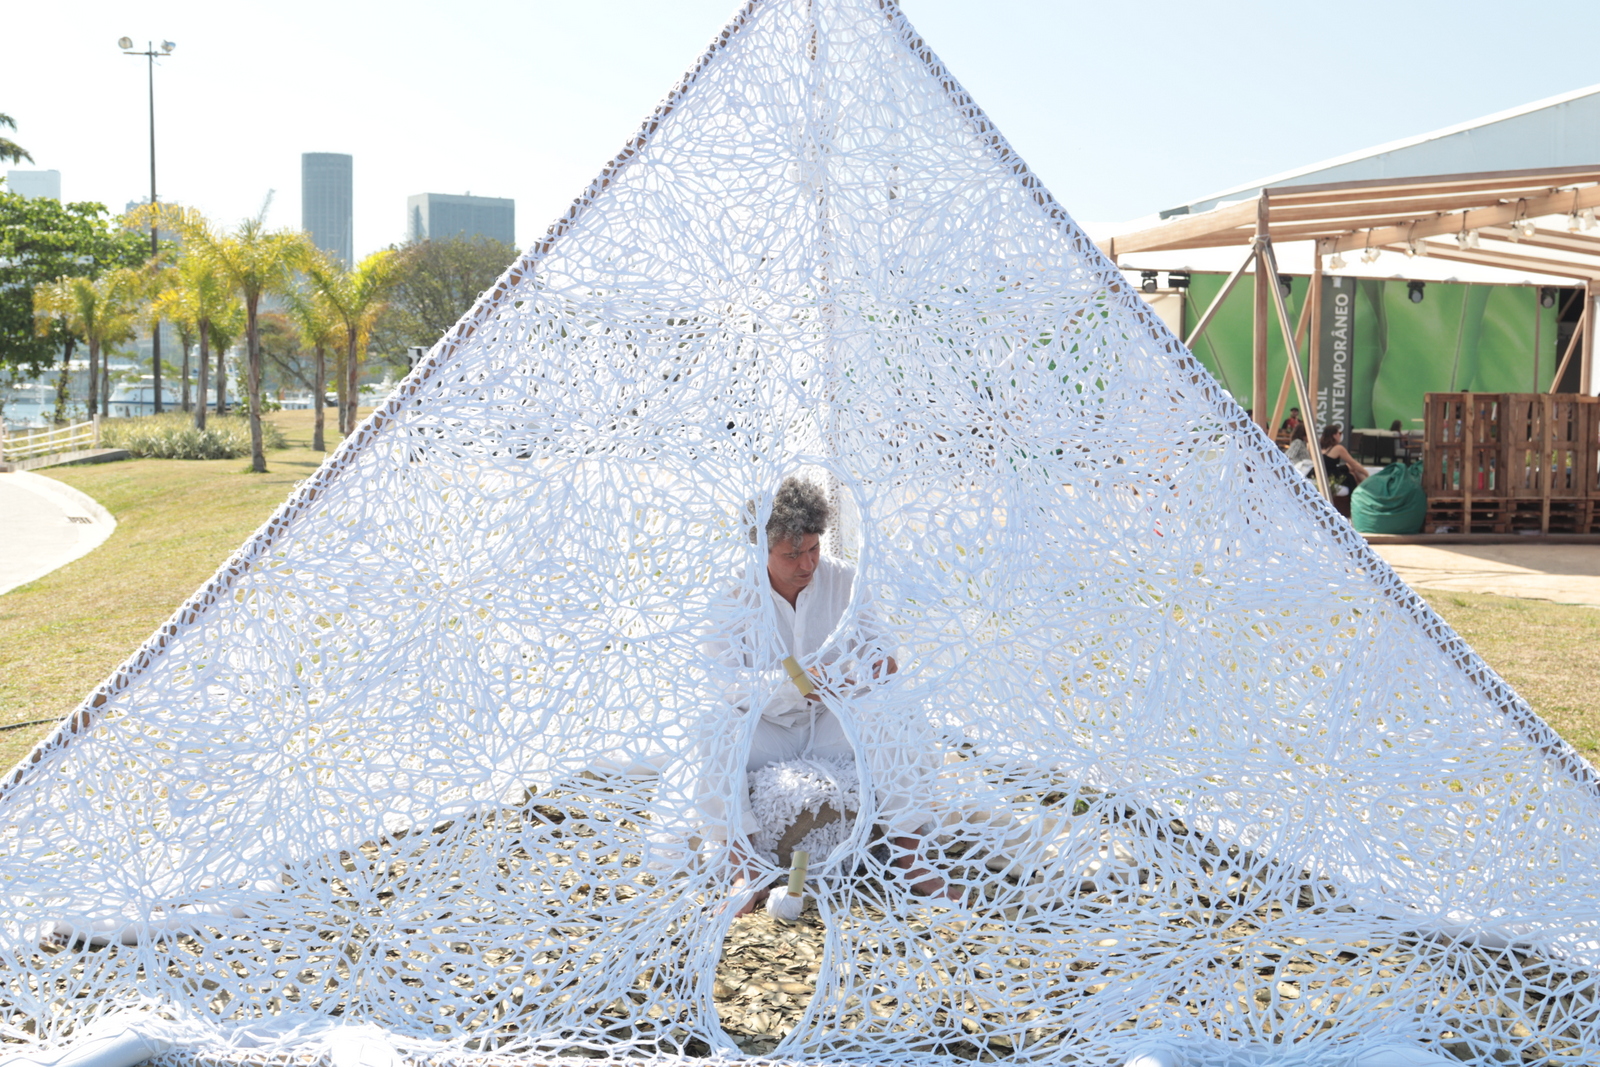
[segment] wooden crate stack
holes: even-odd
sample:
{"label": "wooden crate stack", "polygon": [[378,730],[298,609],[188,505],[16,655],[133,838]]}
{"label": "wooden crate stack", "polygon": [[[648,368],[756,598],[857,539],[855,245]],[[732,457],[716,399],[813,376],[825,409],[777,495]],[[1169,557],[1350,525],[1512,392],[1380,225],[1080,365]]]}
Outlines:
{"label": "wooden crate stack", "polygon": [[1429,503],[1423,532],[1518,533],[1600,533],[1600,400],[1571,394],[1503,393],[1428,393],[1425,400],[1424,484]]}
{"label": "wooden crate stack", "polygon": [[1500,395],[1464,393],[1426,393],[1425,402],[1424,485],[1429,504],[1423,532],[1501,532],[1505,527],[1505,508],[1501,488]]}

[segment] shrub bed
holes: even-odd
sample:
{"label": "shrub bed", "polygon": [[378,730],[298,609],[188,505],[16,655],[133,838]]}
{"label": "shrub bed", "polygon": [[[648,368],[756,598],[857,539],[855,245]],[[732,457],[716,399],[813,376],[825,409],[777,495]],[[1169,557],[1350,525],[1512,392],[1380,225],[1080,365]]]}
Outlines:
{"label": "shrub bed", "polygon": [[[247,418],[240,416],[208,417],[206,430],[194,428],[192,415],[175,412],[104,422],[101,434],[101,447],[125,449],[137,458],[189,459],[198,460],[229,459],[250,455],[250,430]],[[263,445],[268,451],[287,447],[284,435],[276,425],[264,419],[262,423]]]}

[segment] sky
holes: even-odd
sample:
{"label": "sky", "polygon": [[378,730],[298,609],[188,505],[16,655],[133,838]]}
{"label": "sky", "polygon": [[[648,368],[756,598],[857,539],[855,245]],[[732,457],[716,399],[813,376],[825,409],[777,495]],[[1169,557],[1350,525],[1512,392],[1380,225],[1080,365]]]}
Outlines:
{"label": "sky", "polygon": [[[344,152],[354,155],[355,243],[358,256],[405,239],[405,198],[425,191],[515,198],[519,246],[535,241],[621,146],[732,14],[739,0],[543,0],[455,5],[397,0],[276,0],[271,4],[180,0],[9,4],[4,23],[10,43],[0,67],[0,110],[17,120],[11,138],[33,153],[36,168],[61,170],[64,199],[100,201],[116,209],[149,194],[146,60],[120,54],[117,38],[177,42],[155,71],[158,193],[229,223],[257,213],[270,191],[269,224],[299,228],[301,152]],[[1323,3],[1113,3],[1076,0],[902,0],[903,10],[1068,211],[1087,223],[1125,220],[1277,172],[1600,82],[1600,2],[1547,0],[1534,27],[1512,5],[1471,0],[1351,0]]]}

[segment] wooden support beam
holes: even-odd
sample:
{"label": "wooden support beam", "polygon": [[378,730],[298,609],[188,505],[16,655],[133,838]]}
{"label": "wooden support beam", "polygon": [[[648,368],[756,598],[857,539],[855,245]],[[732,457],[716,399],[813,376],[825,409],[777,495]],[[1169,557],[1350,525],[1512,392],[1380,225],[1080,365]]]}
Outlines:
{"label": "wooden support beam", "polygon": [[1370,211],[1401,212],[1418,215],[1445,210],[1435,205],[1454,200],[1463,201],[1456,207],[1490,206],[1507,201],[1535,199],[1578,187],[1588,182],[1558,184],[1549,183],[1521,183],[1510,186],[1488,186],[1468,185],[1419,188],[1408,190],[1382,190],[1375,194],[1339,194],[1289,201],[1282,190],[1274,191],[1274,203],[1280,207],[1318,209],[1329,215],[1341,213],[1358,214]]}
{"label": "wooden support beam", "polygon": [[[1293,382],[1293,368],[1287,360],[1281,380],[1269,425],[1274,437],[1281,426],[1287,401]],[[1308,299],[1303,305],[1295,330],[1295,343],[1300,349],[1304,347],[1306,330],[1311,305]]]}
{"label": "wooden support beam", "polygon": [[1534,322],[1532,358],[1532,381],[1529,389],[1533,392],[1538,392],[1538,380],[1540,364],[1540,348],[1542,325],[1542,309],[1540,303],[1542,296],[1542,289],[1534,288],[1530,293],[1534,306],[1532,310]]}
{"label": "wooden support beam", "polygon": [[1479,230],[1480,238],[1511,242],[1523,247],[1546,249],[1600,257],[1600,236],[1590,236],[1579,233],[1571,233],[1538,228],[1532,237],[1518,235],[1514,240],[1510,227],[1486,227]]}
{"label": "wooden support beam", "polygon": [[1311,396],[1312,411],[1308,417],[1303,410],[1303,416],[1309,428],[1320,423],[1321,413],[1315,409],[1320,399],[1320,373],[1324,279],[1323,268],[1323,251],[1319,242],[1313,253],[1313,267],[1308,294],[1308,301],[1311,311],[1308,334],[1307,374]]}
{"label": "wooden support beam", "polygon": [[1270,232],[1268,199],[1264,191],[1255,203],[1258,210],[1255,248],[1256,256],[1253,303],[1251,405],[1254,421],[1270,435],[1268,403],[1268,352],[1270,301],[1268,272],[1265,268],[1263,248]]}
{"label": "wooden support beam", "polygon": [[1258,244],[1258,278],[1264,274],[1268,277],[1270,290],[1286,349],[1286,353],[1302,408],[1302,418],[1306,426],[1316,484],[1324,499],[1332,499],[1317,435],[1316,414],[1308,397],[1308,390],[1301,372],[1294,331],[1290,327],[1286,305],[1283,298],[1275,256],[1269,237]]}
{"label": "wooden support beam", "polygon": [[1540,470],[1541,502],[1541,534],[1549,534],[1550,506],[1553,476],[1557,465],[1552,449],[1553,441],[1554,403],[1547,393],[1540,400],[1541,407]]}
{"label": "wooden support beam", "polygon": [[[1511,270],[1525,270],[1557,277],[1585,280],[1600,277],[1600,269],[1594,269],[1564,261],[1481,250],[1461,251],[1454,244],[1447,245],[1441,242],[1425,242],[1428,257],[1445,261],[1460,262]],[[1383,249],[1404,254],[1405,248],[1401,245],[1388,245]]]}
{"label": "wooden support beam", "polygon": [[1338,239],[1333,251],[1345,251],[1417,240],[1427,237],[1456,234],[1463,231],[1510,224],[1520,219],[1567,213],[1581,209],[1600,206],[1600,184],[1575,190],[1562,190],[1542,198],[1515,201],[1491,207],[1436,216],[1403,225],[1380,227],[1367,232],[1357,232]]}
{"label": "wooden support beam", "polygon": [[1254,259],[1254,248],[1245,259],[1229,276],[1184,342],[1186,347],[1192,350],[1195,343],[1202,335],[1243,273],[1248,269]]}
{"label": "wooden support beam", "polygon": [[[1341,250],[1350,251],[1349,241],[1359,238],[1355,248],[1365,247],[1366,234],[1370,229],[1376,238],[1391,230],[1409,229],[1412,219],[1405,216],[1325,217],[1321,221],[1284,223],[1275,210],[1272,221],[1272,232],[1276,243],[1323,238],[1342,238]],[[1253,224],[1221,228],[1167,241],[1155,247],[1130,248],[1122,236],[1100,242],[1101,251],[1125,254],[1135,251],[1163,251],[1247,244],[1253,238],[1254,230]],[[1435,216],[1424,216],[1418,223],[1432,220]],[[1374,244],[1393,243],[1393,239],[1387,242],[1379,240]]]}
{"label": "wooden support beam", "polygon": [[1594,382],[1594,371],[1596,323],[1596,300],[1600,295],[1600,286],[1592,278],[1585,286],[1585,308],[1583,314],[1587,325],[1584,329],[1581,355],[1579,391],[1582,395],[1589,396],[1595,395]]}
{"label": "wooden support beam", "polygon": [[1174,242],[1187,240],[1215,232],[1250,224],[1255,218],[1259,207],[1255,200],[1190,216],[1176,217],[1156,227],[1109,239],[1104,246],[1107,253],[1114,261],[1116,256],[1137,252],[1165,248]]}
{"label": "wooden support beam", "polygon": [[1559,392],[1559,384],[1580,344],[1584,334],[1587,330],[1587,322],[1589,311],[1588,302],[1581,313],[1563,356],[1556,368],[1550,388],[1547,392],[1554,393]]}
{"label": "wooden support beam", "polygon": [[1510,188],[1548,186],[1570,186],[1592,181],[1600,181],[1600,165],[1582,165],[1570,167],[1483,172],[1470,172],[1406,180],[1378,179],[1294,186],[1272,187],[1269,191],[1274,198],[1292,199],[1312,199],[1322,196],[1336,196],[1347,193],[1367,196],[1384,195],[1401,195],[1410,190],[1472,189],[1498,187]]}
{"label": "wooden support beam", "polygon": [[1493,192],[1435,197],[1352,203],[1339,205],[1313,204],[1290,207],[1275,204],[1271,213],[1275,234],[1280,224],[1318,220],[1349,220],[1349,228],[1402,223],[1412,220],[1430,219],[1440,214],[1492,208],[1564,195],[1570,200],[1572,190],[1538,189],[1532,196],[1507,199]]}

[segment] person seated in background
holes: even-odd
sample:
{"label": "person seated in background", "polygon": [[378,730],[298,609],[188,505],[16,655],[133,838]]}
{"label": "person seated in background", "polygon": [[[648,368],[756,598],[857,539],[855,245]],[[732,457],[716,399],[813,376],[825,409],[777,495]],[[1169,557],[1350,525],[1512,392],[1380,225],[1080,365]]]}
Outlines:
{"label": "person seated in background", "polygon": [[1286,452],[1288,460],[1302,473],[1308,472],[1312,465],[1312,458],[1309,447],[1306,426],[1302,423],[1292,429]]}
{"label": "person seated in background", "polygon": [[1353,457],[1341,442],[1342,432],[1339,424],[1329,424],[1320,435],[1319,448],[1325,459],[1324,466],[1329,483],[1338,485],[1348,483],[1352,489],[1369,476],[1369,471]]}
{"label": "person seated in background", "polygon": [[1305,425],[1299,417],[1299,408],[1290,408],[1290,416],[1283,420],[1282,426],[1278,427],[1277,438],[1278,445],[1283,446],[1294,445],[1294,430],[1304,430]]}

